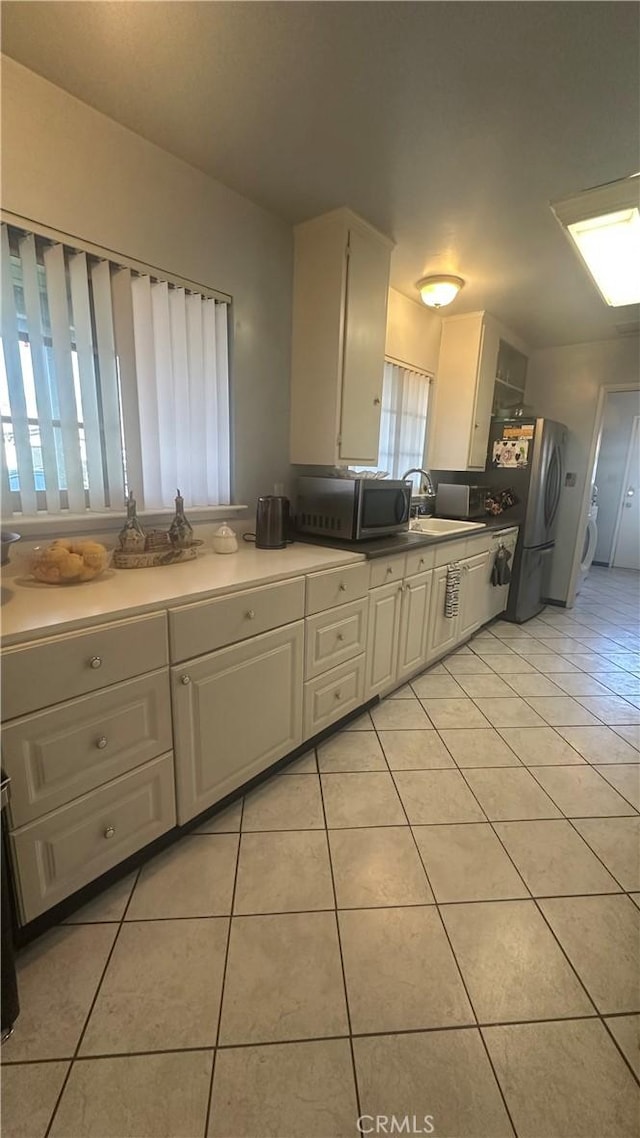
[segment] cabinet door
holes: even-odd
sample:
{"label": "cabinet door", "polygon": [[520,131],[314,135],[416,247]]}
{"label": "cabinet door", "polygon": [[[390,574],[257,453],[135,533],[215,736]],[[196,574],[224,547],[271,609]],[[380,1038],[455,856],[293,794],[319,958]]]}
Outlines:
{"label": "cabinet door", "polygon": [[378,454],[385,343],[390,251],[388,246],[355,228],[349,230],[349,244],[344,334],[339,455],[341,460],[377,463]]}
{"label": "cabinet door", "polygon": [[402,584],[396,582],[372,590],[369,594],[369,602],[365,699],[369,699],[374,695],[393,686],[396,681],[398,642],[402,597]]}
{"label": "cabinet door", "polygon": [[485,469],[495,382],[499,337],[493,322],[486,318],[483,322],[480,351],[478,365],[472,425],[470,435],[467,467],[474,469]]}
{"label": "cabinet door", "polygon": [[[470,442],[473,432],[478,372],[484,325],[482,313],[473,313],[462,316],[444,318],[443,323],[433,412],[430,416],[429,431],[429,464],[433,469],[464,470],[469,460]],[[485,460],[483,455],[482,466],[484,470]]]}
{"label": "cabinet door", "polygon": [[179,823],[183,824],[294,749],[302,741],[302,700],[304,621],[299,622],[172,668],[172,691]]}
{"label": "cabinet door", "polygon": [[448,567],[444,565],[437,568],[433,571],[431,594],[429,610],[429,619],[427,649],[427,663],[441,656],[455,647],[459,640],[460,614],[452,618],[446,618],[445,613],[445,603],[447,572]]}
{"label": "cabinet door", "polygon": [[459,639],[464,641],[474,631],[489,620],[491,615],[490,606],[491,598],[489,592],[488,580],[492,559],[490,551],[486,551],[465,559],[461,563],[462,570]]}
{"label": "cabinet door", "polygon": [[404,583],[403,590],[399,638],[397,681],[402,680],[415,673],[426,664],[429,621],[429,606],[432,584],[432,571],[427,571],[411,578]]}

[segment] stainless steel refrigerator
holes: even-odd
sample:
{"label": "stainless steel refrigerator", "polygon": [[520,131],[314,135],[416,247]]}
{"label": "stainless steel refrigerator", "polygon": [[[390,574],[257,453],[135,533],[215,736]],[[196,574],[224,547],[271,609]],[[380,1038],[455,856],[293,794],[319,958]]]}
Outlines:
{"label": "stainless steel refrigerator", "polygon": [[562,424],[548,419],[524,418],[493,419],[490,432],[486,470],[488,482],[498,490],[512,489],[517,497],[520,530],[512,568],[512,580],[505,618],[516,623],[523,623],[541,611],[547,598],[552,560],[554,552],[558,509],[564,478],[564,453],[568,429]]}

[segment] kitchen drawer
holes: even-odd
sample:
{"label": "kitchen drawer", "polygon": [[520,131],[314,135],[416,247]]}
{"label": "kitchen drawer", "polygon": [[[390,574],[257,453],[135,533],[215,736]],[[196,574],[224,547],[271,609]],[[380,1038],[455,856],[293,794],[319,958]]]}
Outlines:
{"label": "kitchen drawer", "polygon": [[170,610],[169,619],[171,658],[174,663],[195,657],[301,619],[304,614],[304,577],[298,577],[281,582]]}
{"label": "kitchen drawer", "polygon": [[176,825],[173,758],[170,752],[12,833],[11,844],[16,872],[20,907],[24,923],[29,921],[70,895]]}
{"label": "kitchen drawer", "polygon": [[426,571],[430,569],[434,566],[435,558],[435,547],[428,548],[420,548],[408,553],[406,557],[406,569],[405,576],[409,577]]}
{"label": "kitchen drawer", "polygon": [[364,697],[365,653],[305,683],[304,688],[304,738],[308,739],[362,704]]}
{"label": "kitchen drawer", "polygon": [[466,555],[466,549],[467,543],[465,539],[445,542],[434,547],[434,566],[438,567],[452,563],[463,559]]}
{"label": "kitchen drawer", "polygon": [[396,555],[386,558],[374,559],[371,564],[369,588],[378,587],[396,581],[402,580],[405,575],[406,560],[405,555]]}
{"label": "kitchen drawer", "polygon": [[307,576],[305,614],[310,615],[365,597],[369,587],[369,565],[365,562],[349,566],[320,572]]}
{"label": "kitchen drawer", "polygon": [[160,668],[168,663],[168,654],[165,613],[151,615],[100,625],[82,631],[53,637],[7,649],[2,657],[2,711],[4,721],[96,690],[140,674]]}
{"label": "kitchen drawer", "polygon": [[365,651],[366,641],[368,599],[364,598],[352,603],[308,617],[306,621],[305,662],[305,679],[309,679]]}
{"label": "kitchen drawer", "polygon": [[14,721],[5,727],[3,733],[3,765],[11,779],[10,809],[13,827],[21,826],[171,749],[172,737],[168,670],[161,670],[108,688],[101,692],[80,698]]}

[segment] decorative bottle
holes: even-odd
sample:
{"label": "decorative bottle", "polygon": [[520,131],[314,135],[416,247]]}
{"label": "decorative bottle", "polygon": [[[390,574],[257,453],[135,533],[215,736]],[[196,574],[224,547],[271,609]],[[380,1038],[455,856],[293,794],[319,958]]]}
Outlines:
{"label": "decorative bottle", "polygon": [[175,503],[176,511],[169,530],[170,541],[174,548],[181,549],[189,548],[193,544],[194,538],[193,529],[184,512],[184,500],[178,488]]}
{"label": "decorative bottle", "polygon": [[145,548],[146,535],[137,516],[137,503],[131,490],[126,503],[127,511],[127,518],[118,538],[120,549],[124,552],[143,552]]}

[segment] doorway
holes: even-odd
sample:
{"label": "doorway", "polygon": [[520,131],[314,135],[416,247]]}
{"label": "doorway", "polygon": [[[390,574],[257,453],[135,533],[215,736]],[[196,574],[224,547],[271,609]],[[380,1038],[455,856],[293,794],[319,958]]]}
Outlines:
{"label": "doorway", "polygon": [[[567,603],[567,608],[572,608],[587,579],[591,563],[613,569],[614,545],[623,511],[629,518],[623,528],[623,540],[633,528],[633,521],[640,509],[640,475],[637,469],[638,460],[630,452],[635,418],[640,416],[640,385],[635,383],[604,385],[600,388],[587,467],[589,474],[585,481],[580,514],[581,518],[574,553]],[[633,495],[624,495],[636,504],[631,508],[623,506],[623,492],[630,488],[634,490]],[[631,547],[638,543],[631,532],[628,540]],[[637,573],[639,563],[630,561]],[[619,558],[627,560],[622,550]]]}
{"label": "doorway", "polygon": [[633,420],[622,486],[622,491],[615,531],[613,539],[612,554],[610,564],[617,568],[640,570],[640,495],[639,491],[640,473],[640,416],[636,415]]}
{"label": "doorway", "polygon": [[[597,538],[593,560],[598,565],[640,569],[638,557],[638,524],[640,509],[634,496],[638,486],[637,421],[640,414],[640,394],[637,390],[609,392],[605,401],[599,450],[594,479],[594,496],[597,506]],[[632,452],[635,438],[635,462]],[[628,499],[631,509],[626,505]]]}

